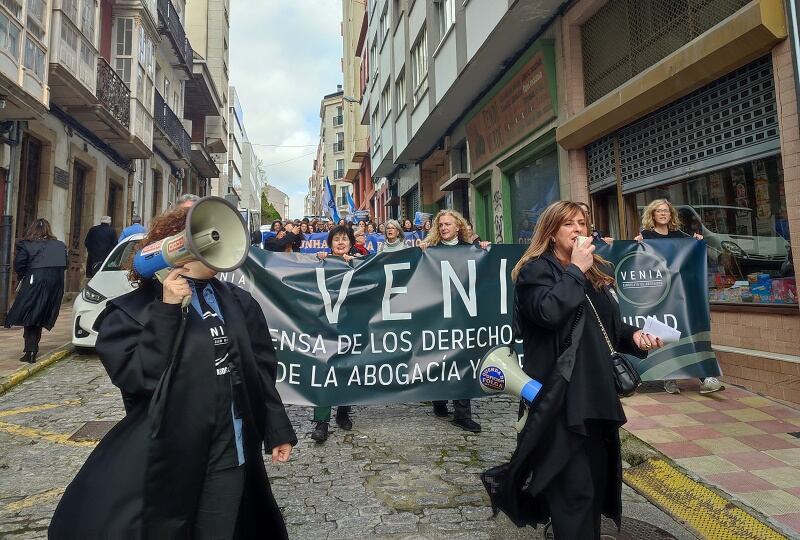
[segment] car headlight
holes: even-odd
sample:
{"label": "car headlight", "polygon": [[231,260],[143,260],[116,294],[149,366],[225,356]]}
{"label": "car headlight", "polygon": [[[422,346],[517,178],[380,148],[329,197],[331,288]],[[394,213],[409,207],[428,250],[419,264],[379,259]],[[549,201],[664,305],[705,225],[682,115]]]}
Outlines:
{"label": "car headlight", "polygon": [[730,241],[721,241],[721,247],[726,250],[736,255],[742,256],[746,254],[743,249],[734,242]]}
{"label": "car headlight", "polygon": [[88,302],[96,304],[101,302],[107,298],[87,285],[83,288],[82,294],[83,298]]}

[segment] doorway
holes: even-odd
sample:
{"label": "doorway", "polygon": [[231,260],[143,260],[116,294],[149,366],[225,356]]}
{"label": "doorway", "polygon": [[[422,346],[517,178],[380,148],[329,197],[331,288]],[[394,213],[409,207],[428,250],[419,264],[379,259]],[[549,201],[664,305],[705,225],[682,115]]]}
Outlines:
{"label": "doorway", "polygon": [[25,133],[21,142],[21,160],[19,189],[17,203],[17,219],[16,238],[22,238],[28,228],[38,217],[38,206],[40,182],[42,144],[39,140]]}
{"label": "doorway", "polygon": [[157,216],[161,214],[162,184],[162,178],[161,173],[154,169],[153,172],[152,203],[153,217]]}
{"label": "doorway", "polygon": [[123,205],[124,193],[124,189],[121,184],[109,179],[108,194],[108,202],[106,211],[106,215],[111,216],[111,228],[120,233],[124,225],[124,209]]}
{"label": "doorway", "polygon": [[71,212],[70,217],[69,236],[67,245],[68,251],[68,267],[66,285],[66,292],[76,292],[80,290],[83,273],[84,252],[83,245],[83,240],[87,231],[84,231],[83,222],[83,212],[86,183],[87,168],[76,161],[73,167],[72,182]]}

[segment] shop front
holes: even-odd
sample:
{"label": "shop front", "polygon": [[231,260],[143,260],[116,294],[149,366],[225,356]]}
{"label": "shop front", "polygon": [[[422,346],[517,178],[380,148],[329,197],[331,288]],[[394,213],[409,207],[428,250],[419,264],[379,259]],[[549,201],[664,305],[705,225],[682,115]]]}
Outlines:
{"label": "shop front", "polygon": [[727,380],[791,401],[797,401],[795,372],[798,361],[796,344],[786,334],[798,319],[797,279],[792,257],[791,240],[791,216],[797,209],[787,208],[787,185],[796,190],[796,168],[790,178],[784,179],[785,149],[782,144],[785,107],[780,107],[772,53],[766,55],[586,146],[588,184],[596,227],[605,235],[623,239],[636,237],[642,226],[642,210],[655,199],[667,199],[678,211],[681,230],[689,236],[699,232],[707,246],[708,298],[712,312],[713,344]]}
{"label": "shop front", "polygon": [[533,229],[541,213],[547,205],[561,197],[559,163],[554,124],[558,113],[554,51],[554,40],[544,38],[537,41],[523,54],[494,86],[466,118],[466,130],[472,179],[471,214],[478,236],[500,243],[530,243]]}

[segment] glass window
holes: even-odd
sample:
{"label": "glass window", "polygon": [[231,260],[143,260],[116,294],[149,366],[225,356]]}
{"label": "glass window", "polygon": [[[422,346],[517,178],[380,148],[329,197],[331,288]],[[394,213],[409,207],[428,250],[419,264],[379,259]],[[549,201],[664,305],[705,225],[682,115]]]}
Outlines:
{"label": "glass window", "polygon": [[[509,176],[509,182],[512,218],[513,243],[530,244],[534,228],[543,210],[550,204],[559,199],[559,179],[557,154],[553,152],[542,156],[518,170]],[[511,243],[510,238],[505,241]]]}
{"label": "glass window", "polygon": [[116,20],[115,59],[115,70],[129,88],[131,87],[132,67],[133,32],[134,18],[119,18]]}
{"label": "glass window", "polygon": [[381,95],[380,104],[382,112],[382,120],[385,121],[388,117],[391,111],[392,104],[391,101],[391,86],[388,81]]}
{"label": "glass window", "polygon": [[78,0],[62,0],[62,9],[72,22],[77,22],[78,6]]}
{"label": "glass window", "polygon": [[8,53],[16,60],[19,58],[19,41],[20,29],[3,14],[0,12],[0,48]]}
{"label": "glass window", "polygon": [[101,271],[115,271],[122,270],[124,264],[130,257],[139,240],[129,240],[117,246],[107,260]]}
{"label": "glass window", "polygon": [[85,36],[87,36],[90,40],[94,41],[95,10],[95,0],[84,0],[82,5],[81,22],[81,28]]}
{"label": "glass window", "polygon": [[415,107],[427,87],[427,35],[426,28],[423,28],[419,37],[412,47],[411,52],[412,86],[414,90],[413,101]]}
{"label": "glass window", "polygon": [[681,224],[679,229],[688,234],[701,233],[708,246],[708,280],[710,301],[726,303],[797,304],[797,289],[791,256],[789,231],[781,161],[780,157],[771,157],[716,171],[672,184],[655,188],[636,194],[635,199],[639,215],[649,202],[657,198],[666,198],[677,208]]}
{"label": "glass window", "polygon": [[437,4],[438,18],[439,21],[440,39],[443,39],[450,27],[454,24],[455,18],[455,0],[440,0]]}
{"label": "glass window", "polygon": [[395,94],[396,110],[398,115],[405,105],[406,100],[405,89],[405,73],[403,69],[397,79],[395,86]]}
{"label": "glass window", "polygon": [[40,80],[44,80],[44,62],[45,52],[28,37],[25,42],[24,67],[37,76]]}

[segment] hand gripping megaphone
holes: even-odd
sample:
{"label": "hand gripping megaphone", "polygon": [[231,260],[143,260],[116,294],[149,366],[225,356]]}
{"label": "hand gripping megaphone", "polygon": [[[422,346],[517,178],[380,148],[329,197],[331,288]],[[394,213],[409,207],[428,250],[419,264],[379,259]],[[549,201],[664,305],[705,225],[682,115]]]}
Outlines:
{"label": "hand gripping megaphone", "polygon": [[179,266],[188,261],[197,260],[214,270],[221,272],[234,270],[243,264],[248,254],[250,243],[248,230],[238,210],[230,203],[219,197],[209,196],[199,200],[189,209],[184,230],[177,234],[147,245],[135,255],[133,264],[135,269],[142,277],[149,278],[157,276],[161,279],[171,267]]}
{"label": "hand gripping megaphone", "polygon": [[479,384],[485,393],[505,393],[522,398],[528,406],[532,404],[542,387],[541,383],[525,374],[519,365],[518,356],[511,346],[505,345],[498,345],[487,352],[480,366]]}

